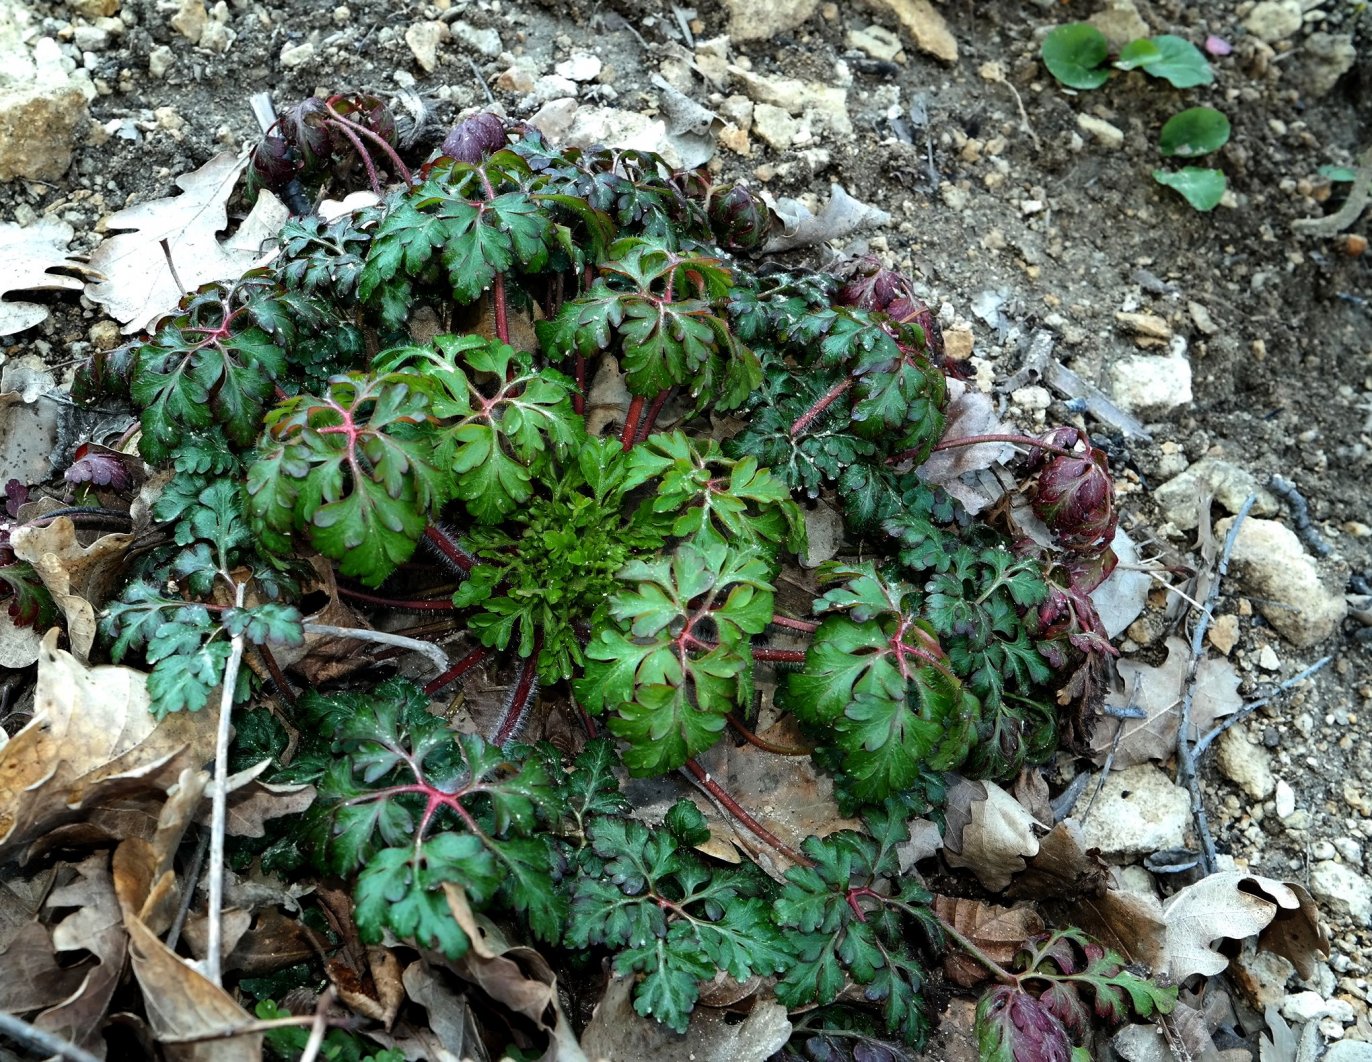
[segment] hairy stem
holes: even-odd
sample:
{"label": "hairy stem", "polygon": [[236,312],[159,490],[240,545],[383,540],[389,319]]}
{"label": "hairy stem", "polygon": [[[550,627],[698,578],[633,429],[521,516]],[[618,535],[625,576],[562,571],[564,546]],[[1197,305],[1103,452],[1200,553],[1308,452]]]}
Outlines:
{"label": "hairy stem", "polygon": [[761,737],[751,730],[733,713],[729,713],[726,718],[729,723],[740,736],[749,744],[771,754],[789,757],[800,757],[812,755],[813,750],[774,744]]}
{"label": "hairy stem", "polygon": [[639,421],[642,415],[645,400],[644,396],[636,395],[632,397],[628,409],[622,434],[622,448],[625,453],[631,450],[636,439]]}
{"label": "hairy stem", "polygon": [[693,760],[687,760],[683,768],[704,791],[746,829],[776,851],[799,866],[813,867],[815,863],[803,854],[782,841],[760,824],[723,789],[698,762]]}
{"label": "hairy stem", "polygon": [[340,596],[370,604],[406,611],[452,611],[454,607],[450,598],[418,599],[394,599],[344,587],[338,585],[337,590]]}
{"label": "hairy stem", "polygon": [[424,531],[424,537],[429,546],[451,563],[464,574],[469,574],[475,562],[473,557],[460,547],[453,538],[433,524],[429,524]]}
{"label": "hairy stem", "polygon": [[789,435],[793,439],[802,433],[841,396],[849,390],[855,382],[855,377],[849,375],[832,387],[823,395],[793,423],[789,430]]}
{"label": "hairy stem", "polygon": [[259,655],[271,678],[272,682],[281,698],[288,704],[294,705],[297,699],[295,692],[286,678],[270,648],[265,643],[257,646]]}
{"label": "hairy stem", "polygon": [[487,657],[489,651],[484,647],[478,646],[470,651],[455,664],[427,684],[424,688],[426,695],[433,696],[449,685],[457,680]]}
{"label": "hairy stem", "polygon": [[813,634],[818,628],[819,624],[811,621],[802,620],[775,614],[769,621],[771,625],[807,634]]}
{"label": "hairy stem", "polygon": [[[510,338],[505,280],[504,273],[496,272],[493,283],[492,296],[494,308],[495,327],[497,338],[503,343],[509,344]],[[512,377],[515,370],[512,362],[507,371],[507,380]]]}
{"label": "hairy stem", "polygon": [[573,397],[573,407],[575,412],[579,414],[585,414],[586,401],[587,358],[583,355],[577,354],[574,361],[574,375],[577,389]]}
{"label": "hairy stem", "polygon": [[636,441],[642,442],[652,432],[661,413],[673,389],[665,388],[655,397],[636,435]]}
{"label": "hairy stem", "polygon": [[515,685],[503,716],[492,738],[492,745],[502,748],[519,733],[525,723],[537,693],[537,661],[544,641],[541,628],[536,635],[531,654],[523,660]]}
{"label": "hairy stem", "polygon": [[[1010,434],[984,434],[942,440],[932,448],[931,453],[962,447],[995,443],[1002,443],[1040,450],[1060,456],[1079,458],[1086,456],[1084,451],[1075,451],[1055,446],[1029,436]],[[886,463],[892,465],[916,458],[924,451],[920,448],[914,448],[897,453],[887,458]]]}

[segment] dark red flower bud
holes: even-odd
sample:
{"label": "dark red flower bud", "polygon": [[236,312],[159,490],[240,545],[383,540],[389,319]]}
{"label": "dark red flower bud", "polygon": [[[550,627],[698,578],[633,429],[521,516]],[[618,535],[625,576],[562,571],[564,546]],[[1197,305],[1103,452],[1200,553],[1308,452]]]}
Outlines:
{"label": "dark red flower bud", "polygon": [[324,100],[312,97],[302,101],[290,109],[281,122],[282,135],[297,148],[306,167],[311,167],[327,159],[332,152],[332,140],[328,126],[331,116],[329,109]]}
{"label": "dark red flower bud", "polygon": [[1114,535],[1117,522],[1112,485],[1105,453],[1098,449],[1090,448],[1072,456],[1053,455],[1039,474],[1033,490],[1032,510],[1049,527],[1060,545],[1075,552],[1090,552],[1108,546]]}
{"label": "dark red flower bud", "polygon": [[504,148],[507,143],[505,123],[499,116],[489,112],[481,112],[461,121],[450,131],[442,142],[441,149],[444,155],[457,161],[477,165],[489,155]]}
{"label": "dark red flower bud", "polygon": [[770,212],[765,202],[741,182],[716,188],[710,197],[708,211],[711,228],[717,241],[725,248],[732,251],[748,251],[759,247],[769,234],[771,223]]}
{"label": "dark red flower bud", "polygon": [[255,186],[280,192],[296,176],[297,168],[290,146],[284,138],[274,135],[268,135],[255,147],[250,163],[251,178]]}
{"label": "dark red flower bud", "polygon": [[843,268],[848,278],[837,294],[836,301],[844,305],[883,312],[895,322],[917,326],[923,334],[925,348],[936,361],[942,360],[944,352],[942,332],[931,309],[913,293],[913,282],[901,272],[883,267],[876,257],[868,255],[853,260]]}

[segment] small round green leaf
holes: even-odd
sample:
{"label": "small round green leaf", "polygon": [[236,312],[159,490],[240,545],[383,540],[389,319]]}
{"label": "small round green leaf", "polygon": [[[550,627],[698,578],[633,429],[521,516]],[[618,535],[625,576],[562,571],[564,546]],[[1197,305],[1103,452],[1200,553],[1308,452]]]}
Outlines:
{"label": "small round green leaf", "polygon": [[1178,171],[1153,170],[1153,177],[1159,183],[1173,189],[1183,196],[1194,209],[1201,212],[1208,212],[1218,205],[1227,187],[1226,177],[1222,171],[1198,167],[1186,167]]}
{"label": "small round green leaf", "polygon": [[1226,116],[1217,110],[1207,107],[1195,107],[1180,112],[1166,122],[1160,134],[1159,147],[1164,156],[1198,157],[1219,149],[1229,140],[1231,129],[1230,123]]}
{"label": "small round green leaf", "polygon": [[1050,73],[1062,84],[1079,89],[1094,89],[1105,83],[1109,75],[1108,70],[1100,68],[1107,58],[1109,49],[1107,40],[1101,32],[1087,23],[1072,23],[1055,28],[1045,39],[1041,49],[1041,56]]}
{"label": "small round green leaf", "polygon": [[1162,57],[1162,52],[1158,45],[1148,38],[1141,38],[1131,42],[1125,46],[1114,66],[1122,70],[1130,70],[1140,67],[1145,67],[1149,64],[1158,62]]}
{"label": "small round green leaf", "polygon": [[1138,63],[1149,75],[1166,80],[1177,88],[1187,88],[1211,84],[1214,79],[1213,72],[1203,53],[1191,42],[1173,35],[1160,35],[1150,39],[1157,53],[1156,57]]}

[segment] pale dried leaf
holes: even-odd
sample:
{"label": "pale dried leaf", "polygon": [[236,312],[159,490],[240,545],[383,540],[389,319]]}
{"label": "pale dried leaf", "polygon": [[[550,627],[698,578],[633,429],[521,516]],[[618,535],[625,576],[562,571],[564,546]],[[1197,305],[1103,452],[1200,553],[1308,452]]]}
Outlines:
{"label": "pale dried leaf", "polygon": [[890,215],[885,211],[857,200],[838,184],[832,184],[830,197],[817,216],[798,200],[784,198],[776,201],[772,209],[783,225],[783,234],[771,237],[762,248],[762,253],[771,254],[826,242],[846,237],[864,228],[885,225],[890,222]]}
{"label": "pale dried leaf", "polygon": [[[1006,907],[969,899],[936,895],[932,906],[939,917],[980,948],[985,955],[1008,968],[1028,938],[1042,932],[1045,927],[1042,918],[1029,906]],[[986,967],[959,949],[952,948],[945,954],[944,967],[949,979],[964,987],[971,987],[987,980],[991,975]]]}
{"label": "pale dried leaf", "polygon": [[445,983],[443,976],[421,959],[406,967],[402,975],[402,981],[409,998],[427,1010],[429,1029],[441,1044],[446,1058],[457,1061],[468,1057],[467,1044],[475,1032],[469,1008],[465,999]]}
{"label": "pale dried leaf", "polygon": [[0,223],[0,259],[5,265],[0,274],[0,336],[11,335],[40,323],[48,317],[49,309],[40,303],[6,299],[6,295],[16,292],[52,291],[79,291],[85,282],[69,272],[87,273],[86,267],[68,257],[67,247],[75,233],[69,224],[50,217],[41,217],[26,226],[11,222]]}
{"label": "pale dried leaf", "polygon": [[135,535],[118,533],[104,535],[89,546],[82,546],[77,540],[75,524],[69,517],[58,517],[43,526],[17,528],[10,539],[16,556],[30,563],[63,612],[72,649],[78,659],[86,661],[97,632],[97,613],[122,579],[125,559]]}
{"label": "pale dried leaf", "polygon": [[[1097,727],[1092,746],[1096,762],[1103,763],[1114,741],[1117,727],[1121,728],[1112,768],[1118,770],[1155,760],[1165,760],[1175,753],[1180,723],[1180,707],[1190,659],[1190,648],[1182,638],[1173,635],[1166,640],[1168,655],[1163,664],[1154,667],[1131,660],[1120,660],[1118,667],[1126,691],[1138,690],[1132,704],[1145,712],[1144,718],[1124,720],[1116,724],[1103,724]],[[1243,700],[1237,694],[1239,678],[1231,663],[1223,658],[1206,656],[1197,665],[1192,708],[1192,741],[1213,727],[1218,719],[1240,708]]]}
{"label": "pale dried leaf", "polygon": [[514,1012],[531,1020],[549,1036],[548,1058],[569,1062],[585,1062],[586,1057],[561,1006],[555,975],[544,957],[532,948],[506,946],[493,924],[472,912],[465,893],[458,885],[445,884],[444,889],[452,915],[472,942],[468,953],[452,967],[458,975],[478,986],[489,996]]}
{"label": "pale dried leaf", "polygon": [[1137,547],[1130,536],[1121,528],[1117,528],[1111,547],[1119,561],[1119,565],[1102,584],[1088,594],[1102,625],[1111,639],[1124,632],[1138,617],[1146,606],[1149,591],[1153,581],[1146,571],[1140,570],[1141,558]]}
{"label": "pale dried leaf", "polygon": [[1007,894],[1013,898],[1059,901],[1067,921],[1082,928],[1127,959],[1155,970],[1163,963],[1165,930],[1161,905],[1156,898],[1117,888],[1112,872],[1095,849],[1087,849],[1079,823],[1069,819],[1057,824],[1040,842],[1039,852],[1029,861],[1025,871],[1017,876]]}
{"label": "pale dried leaf", "polygon": [[58,629],[48,633],[39,656],[33,719],[0,750],[0,857],[10,856],[28,842],[61,824],[79,819],[86,808],[117,792],[124,795],[137,790],[165,792],[188,766],[200,766],[213,754],[215,712],[175,713],[158,722],[151,713],[145,675],[130,668],[111,666],[87,667],[57,646]]}
{"label": "pale dried leaf", "polygon": [[[1164,902],[1163,911],[1166,927],[1166,973],[1172,981],[1180,981],[1198,972],[1207,976],[1221,973],[1230,961],[1210,946],[1220,938],[1242,940],[1263,932],[1283,911],[1302,922],[1315,917],[1313,904],[1297,893],[1290,883],[1239,871],[1228,871],[1213,874],[1179,891]],[[1287,959],[1298,965],[1296,955],[1286,954]],[[1314,957],[1307,952],[1303,960],[1308,964]]]}
{"label": "pale dried leaf", "polygon": [[[264,837],[266,820],[290,814],[299,814],[308,809],[314,801],[317,791],[314,786],[306,784],[278,785],[260,782],[258,777],[273,764],[271,759],[266,759],[226,778],[226,788],[229,794],[226,804],[226,831],[230,836]],[[211,807],[204,806],[199,817],[200,824],[208,826],[211,821]]]}
{"label": "pale dried leaf", "polygon": [[[201,1036],[250,1022],[252,1017],[229,995],[165,945],[140,916],[140,911],[165,907],[157,898],[175,894],[174,875],[170,869],[159,873],[162,856],[150,842],[129,839],[116,848],[113,863],[114,888],[129,938],[129,952],[135,977],[142,992],[149,1025],[158,1039]],[[163,1043],[163,1053],[174,1062],[258,1062],[262,1054],[262,1036],[254,1034],[192,1043]]]}
{"label": "pale dried leaf", "polygon": [[731,1024],[725,1011],[700,1007],[692,1014],[689,1036],[680,1036],[658,1022],[640,1016],[632,1006],[633,977],[613,976],[581,1039],[586,1055],[596,1059],[640,1059],[655,1062],[763,1062],[777,1053],[790,1039],[792,1028],[785,1008],[773,1002],[759,1002],[742,1022]]}
{"label": "pale dried leaf", "polygon": [[[1006,462],[1016,451],[1008,444],[998,442],[956,447],[934,453],[918,470],[921,479],[942,487],[959,500],[969,513],[974,514],[994,503],[1002,492],[997,484],[995,495],[988,492],[981,481],[970,483],[963,478]],[[940,438],[941,443],[973,436],[1004,434],[1010,429],[996,414],[990,396],[971,389],[962,381],[950,378],[945,430]]]}
{"label": "pale dried leaf", "polygon": [[[106,218],[107,229],[119,233],[106,239],[91,256],[90,267],[104,278],[86,286],[86,295],[123,323],[126,334],[142,330],[175,308],[183,292],[176,278],[191,292],[207,282],[234,279],[267,259],[259,248],[289,216],[283,204],[269,193],[261,194],[251,215],[231,238],[221,241],[219,235],[228,225],[226,205],[246,160],[225,150],[197,170],[176,179],[181,194],[125,208]],[[167,254],[159,245],[167,240]]]}
{"label": "pale dried leaf", "polygon": [[[1040,848],[1033,831],[1035,823],[1032,815],[1007,792],[992,782],[979,782],[986,796],[968,801],[966,808],[968,820],[958,836],[955,851],[951,816],[944,857],[951,866],[971,869],[985,887],[992,891],[1000,891],[1009,886],[1012,876],[1025,868],[1025,857],[1033,857]],[[953,793],[949,792],[949,804],[953,803]]]}
{"label": "pale dried leaf", "polygon": [[47,901],[49,908],[76,908],[74,912],[53,928],[52,939],[56,951],[88,951],[95,960],[78,968],[85,974],[80,986],[68,999],[44,1012],[35,1021],[36,1025],[79,1045],[104,1054],[104,1040],[101,1029],[106,1019],[112,997],[122,978],[127,952],[128,941],[115,895],[108,852],[100,851],[75,866],[77,878],[52,892]]}

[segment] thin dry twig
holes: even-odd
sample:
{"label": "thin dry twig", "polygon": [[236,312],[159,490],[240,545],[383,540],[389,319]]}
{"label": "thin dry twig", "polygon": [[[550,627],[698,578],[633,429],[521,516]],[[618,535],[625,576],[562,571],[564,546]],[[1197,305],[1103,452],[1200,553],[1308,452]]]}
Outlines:
{"label": "thin dry twig", "polygon": [[300,1062],[315,1062],[323,1045],[325,1035],[329,1025],[328,1011],[334,1000],[334,989],[331,985],[319,998],[316,1008],[309,1038],[300,1057]]}
{"label": "thin dry twig", "polygon": [[1325,656],[1307,667],[1297,674],[1279,684],[1272,694],[1249,701],[1219,724],[1198,739],[1194,747],[1194,755],[1198,757],[1204,753],[1214,741],[1226,731],[1249,716],[1255,711],[1276,699],[1279,695],[1312,676],[1332,661],[1333,656]]}
{"label": "thin dry twig", "polygon": [[1257,499],[1257,494],[1248,497],[1240,509],[1226,537],[1204,605],[1197,617],[1190,643],[1190,657],[1182,695],[1177,753],[1177,782],[1187,788],[1191,798],[1192,813],[1201,847],[1201,864],[1206,874],[1214,873],[1217,863],[1216,852],[1203,801],[1197,768],[1197,753],[1190,737],[1192,705],[1195,693],[1197,671],[1204,652],[1204,640],[1212,619],[1221,584],[1227,572],[1232,551],[1240,529]]}
{"label": "thin dry twig", "polygon": [[32,1025],[13,1015],[0,1011],[0,1035],[46,1056],[55,1056],[69,1062],[99,1062],[95,1055],[80,1047]]}
{"label": "thin dry twig", "polygon": [[434,643],[382,631],[312,623],[303,623],[303,631],[307,634],[319,634],[372,642],[415,651],[424,654],[434,663],[438,673],[444,673],[449,667],[449,658],[442,648]]}
{"label": "thin dry twig", "polygon": [[[214,984],[221,985],[222,918],[224,887],[228,762],[232,730],[231,717],[238,674],[243,660],[245,644],[243,634],[232,636],[230,655],[225,667],[217,732],[209,856],[207,929],[205,975]],[[235,606],[242,609],[245,598],[245,583],[236,583]]]}

